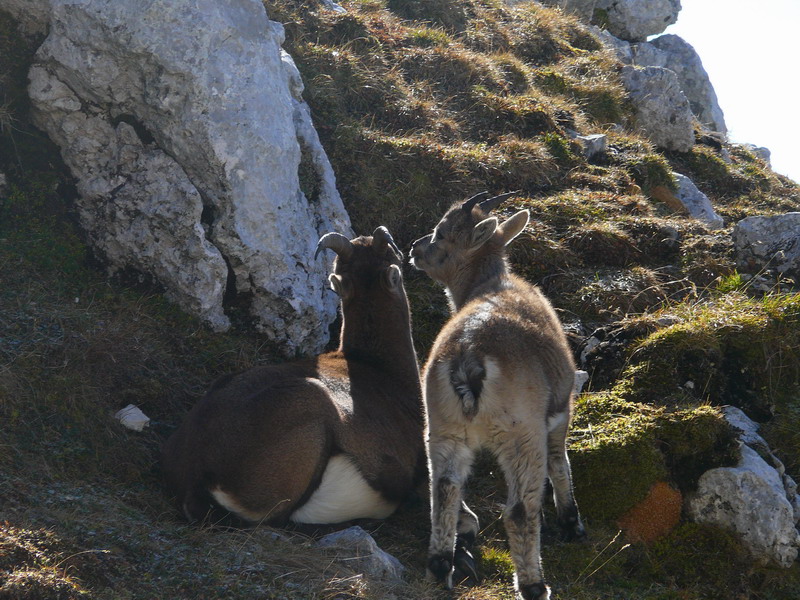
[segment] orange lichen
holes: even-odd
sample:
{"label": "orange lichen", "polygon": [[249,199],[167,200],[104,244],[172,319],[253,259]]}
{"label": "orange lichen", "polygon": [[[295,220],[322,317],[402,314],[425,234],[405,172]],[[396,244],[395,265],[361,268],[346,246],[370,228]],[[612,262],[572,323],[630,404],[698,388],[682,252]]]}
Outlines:
{"label": "orange lichen", "polygon": [[680,522],[682,503],[682,494],[664,481],[653,484],[646,498],[620,518],[618,524],[626,533],[629,539],[646,543],[652,542],[662,537],[671,531]]}

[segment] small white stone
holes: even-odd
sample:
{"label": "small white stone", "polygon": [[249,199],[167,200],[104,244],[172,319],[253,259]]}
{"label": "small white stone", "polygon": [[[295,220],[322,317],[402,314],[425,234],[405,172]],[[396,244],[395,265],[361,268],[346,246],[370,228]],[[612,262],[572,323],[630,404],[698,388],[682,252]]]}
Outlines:
{"label": "small white stone", "polygon": [[115,414],[115,418],[125,427],[135,431],[142,431],[145,427],[149,425],[150,420],[139,408],[132,404],[130,404]]}

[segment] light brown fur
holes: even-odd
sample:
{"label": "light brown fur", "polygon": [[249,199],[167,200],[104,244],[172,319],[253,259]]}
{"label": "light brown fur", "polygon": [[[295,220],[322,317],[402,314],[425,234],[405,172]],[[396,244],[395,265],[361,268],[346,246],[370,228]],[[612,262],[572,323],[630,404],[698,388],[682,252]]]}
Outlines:
{"label": "light brown fur", "polygon": [[549,598],[549,590],[543,580],[539,553],[540,509],[547,476],[553,484],[559,523],[568,537],[583,537],[584,531],[573,496],[570,471],[566,451],[566,434],[570,416],[575,367],[562,329],[552,306],[536,287],[510,273],[504,249],[522,230],[528,221],[527,211],[520,211],[501,224],[487,213],[498,200],[491,199],[478,204],[474,201],[454,205],[436,226],[434,233],[415,242],[411,254],[413,264],[446,286],[453,314],[436,339],[423,373],[425,401],[429,419],[428,448],[432,501],[429,573],[451,585],[455,568],[464,563],[464,553],[477,532],[477,518],[460,500],[476,449],[486,446],[495,454],[508,483],[508,499],[504,519],[516,572],[515,587],[525,600]]}

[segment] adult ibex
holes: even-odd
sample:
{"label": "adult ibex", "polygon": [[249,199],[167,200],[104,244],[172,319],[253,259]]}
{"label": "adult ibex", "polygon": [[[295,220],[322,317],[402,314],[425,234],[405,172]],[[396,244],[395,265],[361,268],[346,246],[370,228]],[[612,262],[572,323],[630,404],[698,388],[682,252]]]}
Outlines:
{"label": "adult ibex", "polygon": [[487,214],[511,194],[487,198],[484,192],[450,208],[431,234],[416,241],[411,250],[412,264],[445,286],[453,314],[436,339],[424,370],[424,396],[429,423],[427,444],[431,483],[431,533],[428,568],[431,575],[452,587],[454,566],[471,568],[468,549],[478,532],[478,519],[462,501],[462,492],[476,449],[487,446],[494,453],[504,473],[509,491],[503,519],[515,568],[515,588],[525,600],[546,600],[551,592],[543,579],[540,556],[541,505],[548,475],[553,486],[558,523],[567,539],[586,536],[573,495],[566,441],[571,412],[575,367],[562,329],[553,308],[537,288],[509,272],[504,248],[528,225],[529,213],[521,210],[502,223]]}
{"label": "adult ibex", "polygon": [[331,524],[359,518],[386,518],[425,476],[424,417],[417,359],[412,341],[409,309],[401,272],[403,256],[385,227],[378,227],[371,236],[349,240],[339,233],[328,233],[319,240],[317,253],[331,248],[337,255],[329,282],[341,298],[342,322],[339,350],[309,359],[257,368],[218,379],[164,446],[163,460],[166,482],[188,520],[197,521],[222,508],[246,522]]}

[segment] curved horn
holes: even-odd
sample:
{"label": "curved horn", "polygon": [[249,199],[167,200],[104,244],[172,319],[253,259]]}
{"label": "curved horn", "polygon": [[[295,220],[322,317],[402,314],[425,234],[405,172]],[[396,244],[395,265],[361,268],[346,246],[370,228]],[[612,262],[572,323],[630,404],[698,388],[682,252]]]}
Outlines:
{"label": "curved horn", "polygon": [[470,212],[477,202],[489,195],[488,191],[483,191],[471,197],[464,202],[461,207],[463,211]]}
{"label": "curved horn", "polygon": [[344,259],[348,259],[353,254],[353,245],[349,239],[340,233],[332,232],[322,236],[318,242],[315,253],[315,260],[323,249],[331,249],[339,256]]}
{"label": "curved horn", "polygon": [[386,245],[390,246],[401,260],[405,257],[396,244],[391,234],[385,226],[378,226],[373,233],[373,247],[377,244]]}
{"label": "curved horn", "polygon": [[509,198],[518,194],[520,190],[515,191],[506,193],[496,196],[490,198],[483,201],[479,203],[480,208],[487,213],[496,208],[505,200]]}

